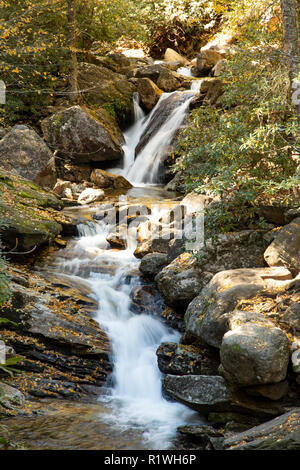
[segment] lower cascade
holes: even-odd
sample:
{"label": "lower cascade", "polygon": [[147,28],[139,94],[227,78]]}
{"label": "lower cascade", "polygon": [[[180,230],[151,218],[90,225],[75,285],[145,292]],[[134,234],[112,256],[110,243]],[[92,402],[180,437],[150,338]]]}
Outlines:
{"label": "lower cascade", "polygon": [[72,247],[73,258],[70,262],[67,255],[68,249],[64,250],[66,259],[60,258],[55,270],[72,279],[89,285],[99,305],[96,318],[102,328],[106,331],[111,343],[113,371],[107,394],[98,398],[111,408],[112,412],[103,419],[122,429],[137,429],[142,432],[147,446],[156,449],[167,448],[178,427],[191,419],[195,413],[183,405],[167,401],[162,394],[162,377],[157,365],[156,350],[163,341],[174,342],[179,341],[179,333],[165,326],[159,318],[155,316],[155,306],[153,306],[153,315],[133,313],[131,309],[131,293],[139,282],[138,266],[140,261],[134,256],[135,242],[133,235],[129,232],[126,249],[122,251],[111,249],[106,241],[109,226],[102,222],[78,225],[80,236]]}

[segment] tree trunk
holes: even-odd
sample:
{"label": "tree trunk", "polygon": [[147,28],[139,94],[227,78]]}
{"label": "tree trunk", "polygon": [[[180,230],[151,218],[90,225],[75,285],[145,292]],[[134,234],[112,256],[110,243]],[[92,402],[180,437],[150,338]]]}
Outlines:
{"label": "tree trunk", "polygon": [[78,97],[79,93],[78,82],[78,67],[76,49],[76,6],[77,0],[68,0],[68,11],[67,15],[68,23],[68,45],[70,52],[69,83],[70,99],[75,102]]}
{"label": "tree trunk", "polygon": [[281,6],[283,22],[284,44],[284,50],[286,55],[289,71],[290,85],[292,100],[296,107],[298,122],[300,125],[300,82],[298,86],[294,80],[298,77],[300,69],[299,64],[299,50],[298,39],[297,16],[297,4],[298,0],[281,0]]}

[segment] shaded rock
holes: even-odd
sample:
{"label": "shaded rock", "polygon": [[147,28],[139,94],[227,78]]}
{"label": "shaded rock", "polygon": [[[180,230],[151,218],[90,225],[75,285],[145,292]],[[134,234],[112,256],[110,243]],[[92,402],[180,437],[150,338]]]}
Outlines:
{"label": "shaded rock", "polygon": [[86,164],[78,165],[70,162],[60,161],[58,167],[58,171],[60,178],[58,179],[66,180],[71,182],[80,183],[83,181],[90,181],[91,168],[90,164]]}
{"label": "shaded rock", "polygon": [[121,147],[123,143],[123,137],[113,121],[105,111],[101,110],[91,113],[88,109],[77,106],[73,106],[43,120],[41,124],[45,140],[55,149],[59,151],[60,155],[79,163],[96,162],[100,162],[108,160],[117,160],[121,158],[123,154]]}
{"label": "shaded rock", "polygon": [[168,264],[168,259],[167,254],[161,253],[149,253],[148,255],[144,256],[140,264],[139,268],[142,273],[143,274],[151,278],[154,278],[161,270],[163,268]]}
{"label": "shaded rock", "polygon": [[82,192],[78,198],[78,202],[81,204],[87,204],[103,200],[105,195],[103,190],[100,189],[88,188]]}
{"label": "shaded rock", "polygon": [[158,79],[160,74],[166,67],[160,64],[153,64],[155,65],[150,65],[134,69],[128,75],[129,78],[147,78],[156,83]]}
{"label": "shaded rock", "polygon": [[282,229],[265,252],[264,256],[266,261],[269,266],[284,266],[291,270],[295,274],[299,273],[300,269],[300,259],[299,255],[300,251],[300,218],[296,218],[289,224]]}
{"label": "shaded rock", "polygon": [[164,60],[170,62],[179,62],[179,64],[183,66],[188,64],[189,61],[184,57],[180,54],[178,53],[174,50],[170,48],[167,48],[164,55]]}
{"label": "shaded rock", "polygon": [[170,70],[166,69],[162,70],[158,78],[157,82],[157,86],[164,91],[169,93],[175,91],[179,88],[181,87],[181,80],[174,75]]}
{"label": "shaded rock", "polygon": [[233,436],[225,440],[224,447],[229,450],[300,450],[300,413],[299,408],[297,408],[276,418],[244,432]]}
{"label": "shaded rock", "polygon": [[223,93],[224,92],[223,83],[220,79],[216,78],[215,79],[210,81],[209,86],[203,101],[203,105],[208,105],[210,106],[217,105],[220,97]]}
{"label": "shaded rock", "polygon": [[35,179],[35,182],[40,186],[44,188],[52,189],[56,182],[57,178],[57,173],[56,162],[55,157],[52,157],[49,161],[45,168],[43,169]]}
{"label": "shaded rock", "polygon": [[276,383],[274,384],[260,385],[252,387],[246,389],[247,394],[254,396],[264,397],[275,401],[281,399],[285,396],[286,396],[289,391],[289,386],[287,381],[283,381],[283,382]]}
{"label": "shaded rock", "polygon": [[96,185],[101,188],[126,189],[130,189],[132,186],[130,182],[126,180],[123,176],[119,175],[115,175],[113,174],[100,169],[96,169],[92,171],[90,178],[92,182]]}
{"label": "shaded rock", "polygon": [[162,373],[176,375],[218,375],[218,369],[220,362],[217,354],[213,350],[201,349],[195,346],[182,344],[170,343],[162,343],[156,352],[158,359],[158,366]]}
{"label": "shaded rock", "polygon": [[0,166],[5,169],[33,181],[41,183],[46,186],[51,186],[55,178],[55,168],[53,168],[52,153],[46,144],[35,131],[23,125],[16,125],[6,134],[0,142]]}
{"label": "shaded rock", "polygon": [[151,79],[147,78],[139,78],[137,82],[137,87],[140,99],[140,101],[143,106],[147,111],[151,111],[155,106],[159,100],[159,99],[162,94],[162,92]]}
{"label": "shaded rock", "polygon": [[163,188],[167,191],[182,192],[183,192],[183,176],[182,172],[178,172],[174,177],[171,181],[169,181],[167,185]]}
{"label": "shaded rock", "polygon": [[241,392],[231,391],[223,377],[217,376],[191,375],[180,376],[170,375],[166,375],[163,384],[164,389],[171,397],[180,402],[204,415],[214,412],[234,412],[254,415],[259,418],[265,418],[278,415],[283,412],[283,407],[273,403],[251,399]]}
{"label": "shaded rock", "polygon": [[240,386],[244,386],[274,383],[280,382],[286,378],[289,356],[288,340],[285,334],[281,329],[267,325],[254,323],[245,323],[245,324],[230,331],[224,335],[220,351],[221,361],[225,374],[227,380]]}
{"label": "shaded rock", "polygon": [[180,375],[196,375],[201,373],[201,361],[202,357],[199,350],[192,346],[187,346],[179,344],[173,343],[162,343],[159,347],[156,352],[158,360],[158,365],[161,372],[165,374]]}

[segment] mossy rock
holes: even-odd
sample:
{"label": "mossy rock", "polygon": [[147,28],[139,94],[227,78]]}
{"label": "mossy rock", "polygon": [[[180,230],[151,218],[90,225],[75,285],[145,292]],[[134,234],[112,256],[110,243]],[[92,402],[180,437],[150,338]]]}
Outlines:
{"label": "mossy rock", "polygon": [[105,67],[92,64],[83,63],[79,65],[79,78],[78,78],[80,89],[87,90],[82,92],[86,103],[89,107],[93,107],[97,108],[102,107],[109,113],[112,118],[117,120],[117,122],[123,126],[132,121],[132,110],[131,108],[132,98],[136,88],[125,76],[117,73]]}
{"label": "mossy rock", "polygon": [[1,196],[0,203],[1,238],[7,248],[13,248],[17,242],[17,250],[27,251],[51,241],[61,232],[64,218],[58,211],[63,208],[63,203],[52,194],[45,191],[30,181],[18,176],[16,176],[4,170],[0,170],[0,192]]}

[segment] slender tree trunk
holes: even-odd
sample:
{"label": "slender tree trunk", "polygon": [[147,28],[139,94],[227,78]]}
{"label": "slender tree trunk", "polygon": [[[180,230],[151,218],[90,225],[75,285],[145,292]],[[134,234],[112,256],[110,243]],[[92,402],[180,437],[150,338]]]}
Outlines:
{"label": "slender tree trunk", "polygon": [[67,15],[68,23],[68,45],[70,52],[70,57],[69,80],[69,90],[71,93],[70,97],[72,101],[76,100],[79,94],[78,79],[78,67],[76,49],[76,6],[77,0],[68,0],[68,11]]}
{"label": "slender tree trunk", "polygon": [[[291,91],[291,95],[293,98],[293,102],[296,107],[297,116],[299,125],[300,125],[300,93],[296,86],[295,80],[299,74],[300,70],[299,51],[297,19],[297,6],[298,0],[281,0],[281,6],[283,22],[284,44],[284,48],[287,59],[287,63],[289,70],[289,74]],[[300,84],[299,83],[298,88],[300,88]]]}

